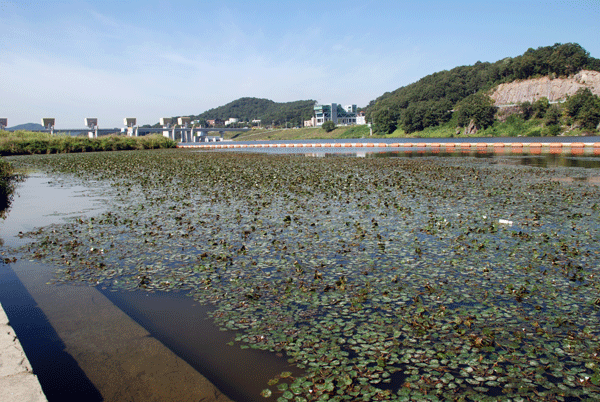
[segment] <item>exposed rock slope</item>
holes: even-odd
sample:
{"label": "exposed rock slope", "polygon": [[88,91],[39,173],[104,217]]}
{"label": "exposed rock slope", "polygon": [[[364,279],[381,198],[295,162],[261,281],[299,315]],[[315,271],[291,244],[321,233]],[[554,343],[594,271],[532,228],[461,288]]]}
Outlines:
{"label": "exposed rock slope", "polygon": [[547,97],[551,102],[563,100],[572,95],[580,88],[589,88],[595,94],[600,96],[600,72],[588,70],[583,70],[578,73],[567,78],[555,78],[545,77],[501,84],[496,88],[490,96],[495,102],[496,106],[520,103],[527,101],[533,102],[543,97]]}

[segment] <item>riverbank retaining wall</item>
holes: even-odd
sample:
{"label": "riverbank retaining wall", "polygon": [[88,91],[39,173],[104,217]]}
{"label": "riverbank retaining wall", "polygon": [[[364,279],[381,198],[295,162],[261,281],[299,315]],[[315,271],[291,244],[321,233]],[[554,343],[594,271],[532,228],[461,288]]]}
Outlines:
{"label": "riverbank retaining wall", "polygon": [[47,401],[37,377],[33,372],[30,364],[16,335],[1,305],[0,306],[0,401],[7,402],[47,402]]}

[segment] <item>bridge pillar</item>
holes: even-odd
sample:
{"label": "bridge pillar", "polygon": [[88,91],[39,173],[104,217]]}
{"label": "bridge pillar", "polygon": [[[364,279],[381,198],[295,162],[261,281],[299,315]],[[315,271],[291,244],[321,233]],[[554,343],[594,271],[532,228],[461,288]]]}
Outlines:
{"label": "bridge pillar", "polygon": [[99,137],[98,136],[98,127],[95,127],[93,130],[95,131],[90,131],[88,132],[88,136],[90,139]]}
{"label": "bridge pillar", "polygon": [[159,121],[164,130],[163,132],[163,136],[167,138],[170,138],[170,134],[169,130],[171,127],[172,122],[172,118],[164,117],[159,119]]}
{"label": "bridge pillar", "polygon": [[45,128],[45,129],[50,131],[51,135],[55,134],[54,133],[55,118],[42,118],[42,124]]}
{"label": "bridge pillar", "polygon": [[[137,124],[137,119],[135,118],[124,118],[124,124],[127,128],[127,135],[129,136],[133,136],[134,134],[134,128]],[[135,135],[137,138],[137,128],[136,126]]]}
{"label": "bridge pillar", "polygon": [[91,138],[97,138],[98,136],[98,119],[96,118],[84,118],[84,123],[90,130],[88,133],[88,137]]}

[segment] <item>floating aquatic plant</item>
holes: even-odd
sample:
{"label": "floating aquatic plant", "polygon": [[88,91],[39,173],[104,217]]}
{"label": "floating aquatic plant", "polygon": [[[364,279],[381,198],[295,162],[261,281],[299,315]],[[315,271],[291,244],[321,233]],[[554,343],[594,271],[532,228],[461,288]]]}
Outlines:
{"label": "floating aquatic plant", "polygon": [[81,218],[26,234],[36,240],[21,252],[57,265],[56,283],[81,282],[115,289],[182,290],[199,301],[214,304],[213,319],[225,329],[236,332],[235,344],[283,353],[303,374],[285,372],[266,385],[261,395],[277,401],[322,400],[581,400],[600,397],[600,207],[600,190],[584,181],[558,182],[553,178],[589,176],[598,172],[579,169],[515,166],[488,159],[458,158],[306,158],[295,156],[173,151],[42,156],[15,161],[89,183],[110,183],[111,205],[107,212],[92,218]]}

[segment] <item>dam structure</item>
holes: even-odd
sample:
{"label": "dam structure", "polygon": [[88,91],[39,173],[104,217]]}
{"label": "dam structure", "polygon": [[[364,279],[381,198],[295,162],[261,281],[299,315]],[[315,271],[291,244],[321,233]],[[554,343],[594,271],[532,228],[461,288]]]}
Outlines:
{"label": "dam structure", "polygon": [[[181,117],[177,119],[177,124],[173,124],[173,118],[160,118],[160,125],[163,127],[138,127],[136,118],[124,118],[124,122],[125,128],[99,128],[98,122],[98,118],[84,118],[85,128],[63,128],[59,129],[55,128],[56,118],[41,118],[43,128],[39,129],[27,130],[35,132],[44,132],[52,134],[59,133],[71,135],[80,135],[86,132],[89,138],[96,138],[100,136],[114,134],[125,134],[136,137],[156,133],[162,133],[163,136],[182,143],[215,142],[224,140],[222,137],[224,132],[245,132],[251,130],[247,128],[205,127],[198,127],[190,125],[190,117]],[[0,118],[0,130],[6,129],[8,118]],[[210,136],[209,133],[215,133],[219,135]]]}

